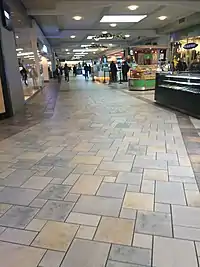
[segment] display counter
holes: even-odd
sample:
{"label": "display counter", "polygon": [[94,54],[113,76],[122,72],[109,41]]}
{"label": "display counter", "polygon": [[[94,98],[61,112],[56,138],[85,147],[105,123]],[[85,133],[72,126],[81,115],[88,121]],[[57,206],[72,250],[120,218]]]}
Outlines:
{"label": "display counter", "polygon": [[156,73],[156,81],[155,98],[156,102],[161,104],[178,110],[185,113],[199,118],[200,116],[200,74],[186,72],[177,74],[161,73]]}
{"label": "display counter", "polygon": [[138,66],[134,69],[131,69],[130,71],[129,84],[129,90],[132,91],[137,90],[141,91],[148,90],[154,90],[155,88],[155,81],[157,65],[145,65],[143,66]]}

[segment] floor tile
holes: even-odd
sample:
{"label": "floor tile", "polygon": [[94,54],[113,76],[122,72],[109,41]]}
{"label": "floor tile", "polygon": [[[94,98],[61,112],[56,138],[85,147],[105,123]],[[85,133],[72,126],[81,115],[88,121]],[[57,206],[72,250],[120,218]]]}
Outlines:
{"label": "floor tile", "polygon": [[123,208],[122,207],[120,214],[120,218],[129,219],[135,219],[136,217],[136,210],[129,209]]}
{"label": "floor tile", "polygon": [[108,260],[106,267],[137,267],[138,265],[127,263],[120,262]]}
{"label": "floor tile", "polygon": [[133,230],[134,225],[134,221],[131,220],[107,217],[103,217],[101,220],[99,225],[94,239],[98,241],[107,242],[111,243],[127,245],[131,245]]}
{"label": "floor tile", "polygon": [[103,158],[104,157],[92,156],[75,156],[72,161],[73,163],[80,164],[93,164],[97,165],[100,164]]}
{"label": "floor tile", "polygon": [[38,208],[42,208],[45,204],[47,201],[47,200],[37,198],[33,200],[29,206],[32,207]]}
{"label": "floor tile", "polygon": [[63,200],[71,188],[70,186],[58,185],[49,184],[39,195],[38,197],[43,199],[52,200]]}
{"label": "floor tile", "polygon": [[11,208],[12,206],[8,204],[0,203],[0,214],[4,214],[7,210]]}
{"label": "floor tile", "polygon": [[87,239],[92,240],[96,231],[96,227],[81,225],[76,235],[77,238]]}
{"label": "floor tile", "polygon": [[169,166],[169,175],[172,176],[177,176],[190,177],[194,177],[194,175],[193,171],[191,167],[173,166]]}
{"label": "floor tile", "polygon": [[89,175],[93,175],[97,169],[98,165],[81,164],[78,164],[76,168],[73,170],[73,174],[82,174]]}
{"label": "floor tile", "polygon": [[74,185],[79,178],[80,176],[80,174],[71,174],[64,180],[63,184],[68,185]]}
{"label": "floor tile", "polygon": [[26,230],[37,231],[41,231],[42,227],[43,228],[47,221],[45,220],[38,219],[34,219],[27,225]]}
{"label": "floor tile", "polygon": [[73,168],[69,168],[69,167],[67,168],[59,167],[55,167],[51,169],[46,175],[46,176],[56,178],[66,178],[73,170]]}
{"label": "floor tile", "polygon": [[119,214],[122,202],[122,200],[120,199],[108,198],[104,197],[92,196],[81,196],[73,209],[74,212],[78,212],[92,214],[108,216],[118,216]]}
{"label": "floor tile", "polygon": [[23,188],[27,188],[34,189],[42,190],[50,183],[53,178],[45,177],[37,176],[33,176],[25,182],[21,187]]}
{"label": "floor tile", "polygon": [[65,254],[63,252],[53,251],[47,251],[47,252],[44,256],[39,266],[42,267],[59,267],[63,258]]}
{"label": "floor tile", "polygon": [[72,209],[74,204],[72,202],[56,201],[47,201],[47,202],[37,215],[36,217],[40,219],[46,220],[65,221],[66,218]]}
{"label": "floor tile", "polygon": [[34,238],[36,237],[37,233],[35,232],[25,230],[17,229],[7,228],[0,236],[0,240],[3,241],[7,242],[16,243],[24,245],[30,245]]}
{"label": "floor tile", "polygon": [[110,245],[108,244],[92,241],[87,240],[75,239],[66,256],[61,266],[62,267],[71,267],[73,264],[73,267],[81,267],[79,266],[90,267],[94,266],[97,267],[101,267],[105,266],[106,260],[108,256]]}
{"label": "floor tile", "polygon": [[150,235],[136,233],[134,234],[133,245],[135,247],[145,248],[148,249],[152,249],[152,236]]}
{"label": "floor tile", "polygon": [[190,240],[195,241],[193,240],[197,241],[200,241],[200,227],[199,229],[197,228],[188,227],[176,226],[175,224],[174,229],[174,237],[180,239]]}
{"label": "floor tile", "polygon": [[199,224],[200,218],[200,210],[199,208],[183,206],[177,206],[173,205],[172,208],[173,224],[176,225],[187,227],[189,227],[200,228]]}
{"label": "floor tile", "polygon": [[109,170],[113,171],[111,170],[116,171],[123,171],[121,172],[125,171],[130,172],[132,167],[132,163],[116,162],[104,162],[100,164],[99,169],[102,170],[106,170],[111,171]]}
{"label": "floor tile", "polygon": [[166,213],[170,214],[171,210],[170,212],[170,204],[156,203],[155,204],[155,211],[158,212]]}
{"label": "floor tile", "polygon": [[80,194],[76,194],[68,193],[64,200],[64,201],[73,202],[73,203],[77,202],[78,198],[79,200]]}
{"label": "floor tile", "polygon": [[13,172],[3,180],[0,179],[0,185],[10,186],[15,187],[20,186],[31,177],[34,173],[34,171],[28,170],[16,170]]}
{"label": "floor tile", "polygon": [[168,172],[164,170],[158,170],[144,169],[144,176],[143,176],[145,180],[149,180],[164,181],[168,181]]}
{"label": "floor tile", "polygon": [[109,183],[114,183],[116,181],[116,177],[114,176],[115,177],[109,176],[105,176],[103,180],[104,182]]}
{"label": "floor tile", "polygon": [[146,266],[150,266],[151,262],[151,250],[142,248],[125,246],[119,245],[112,245],[111,251],[110,254],[109,259],[113,261],[117,261],[126,263],[142,265]]}
{"label": "floor tile", "polygon": [[95,195],[104,177],[100,176],[84,175],[80,176],[80,177],[72,188],[70,192],[70,193],[81,194],[91,195]]}
{"label": "floor tile", "polygon": [[142,210],[153,211],[153,203],[154,199],[153,195],[149,194],[140,193],[128,192],[125,194],[125,198],[123,204],[123,208],[127,208],[134,209]]}
{"label": "floor tile", "polygon": [[26,227],[36,214],[37,214],[38,210],[37,208],[26,207],[20,206],[14,206],[3,215],[0,219],[0,225],[10,227],[20,228],[22,229]]}
{"label": "floor tile", "polygon": [[132,173],[124,172],[120,172],[117,178],[116,183],[122,183],[132,185],[140,185],[142,178],[142,174],[138,173]]}
{"label": "floor tile", "polygon": [[71,212],[66,221],[66,222],[71,223],[84,225],[91,226],[97,226],[100,220],[100,216],[87,214],[81,213]]}
{"label": "floor tile", "polygon": [[125,193],[126,187],[126,186],[122,184],[110,183],[102,183],[98,190],[97,195],[106,197],[123,198]]}
{"label": "floor tile", "polygon": [[30,189],[14,188],[5,187],[1,192],[0,190],[0,202],[11,204],[20,205],[29,205],[35,198],[39,193],[39,191]]}
{"label": "floor tile", "polygon": [[134,161],[133,167],[136,167],[150,169],[156,169],[167,170],[167,165],[166,161],[161,160],[145,159],[139,159],[135,158],[137,159]]}
{"label": "floor tile", "polygon": [[198,191],[185,191],[187,202],[188,206],[195,207],[200,207],[200,192]]}
{"label": "floor tile", "polygon": [[[4,267],[17,267],[15,266],[25,267],[29,266],[30,267],[36,267],[39,263],[43,256],[45,252],[45,250],[36,248],[30,247],[14,244],[2,242],[0,242],[0,251],[1,265]],[[12,257],[9,256],[12,255]]]}
{"label": "floor tile", "polygon": [[141,193],[145,193],[154,194],[155,188],[155,181],[143,180],[142,182]]}
{"label": "floor tile", "polygon": [[167,237],[172,237],[172,231],[171,220],[171,216],[168,214],[152,212],[138,212],[135,231],[138,233],[154,235],[166,236]]}
{"label": "floor tile", "polygon": [[49,249],[61,251],[67,251],[67,250],[71,243],[78,229],[78,226],[71,224],[49,221],[42,230],[39,234],[34,241],[32,245],[36,247],[44,248]]}
{"label": "floor tile", "polygon": [[155,237],[154,242],[154,247],[153,252],[154,250],[153,261],[153,266],[158,267],[162,266],[163,267],[173,267],[177,266],[186,267],[190,266],[197,267],[197,260],[194,245],[194,243],[190,241],[176,239],[160,237]]}
{"label": "floor tile", "polygon": [[156,191],[155,198],[157,203],[178,204],[176,205],[186,205],[185,197],[184,192],[183,185],[182,183],[168,182],[162,182],[158,181],[156,187]]}

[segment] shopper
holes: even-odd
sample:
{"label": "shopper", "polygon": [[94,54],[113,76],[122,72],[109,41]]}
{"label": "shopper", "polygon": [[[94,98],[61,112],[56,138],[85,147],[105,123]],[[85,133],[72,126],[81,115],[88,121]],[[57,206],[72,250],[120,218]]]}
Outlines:
{"label": "shopper", "polygon": [[20,71],[21,77],[22,75],[22,80],[23,80],[26,86],[28,86],[27,78],[28,79],[27,71],[23,65]]}
{"label": "shopper", "polygon": [[89,75],[91,76],[92,69],[90,63],[88,67]]}
{"label": "shopper", "polygon": [[67,64],[66,63],[64,67],[65,81],[69,82],[69,68]]}
{"label": "shopper", "polygon": [[61,75],[60,68],[57,64],[56,67],[55,73],[58,80],[58,83],[62,82],[61,81]]}
{"label": "shopper", "polygon": [[89,78],[89,69],[86,63],[84,66],[85,76],[85,80],[88,80]]}
{"label": "shopper", "polygon": [[77,68],[75,64],[73,67],[73,76],[76,77],[77,75]]}
{"label": "shopper", "polygon": [[113,60],[110,65],[111,77],[111,81],[113,82],[117,82],[117,68],[115,63],[114,62]]}
{"label": "shopper", "polygon": [[182,59],[179,59],[177,64],[176,69],[177,71],[182,72],[186,70],[187,68],[187,64],[185,62],[184,63]]}
{"label": "shopper", "polygon": [[127,62],[125,60],[122,64],[122,69],[123,81],[126,82],[128,81],[128,76],[129,66]]}

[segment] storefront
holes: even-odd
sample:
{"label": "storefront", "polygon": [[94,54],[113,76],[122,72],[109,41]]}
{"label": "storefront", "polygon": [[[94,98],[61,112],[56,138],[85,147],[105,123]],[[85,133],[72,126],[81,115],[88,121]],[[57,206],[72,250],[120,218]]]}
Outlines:
{"label": "storefront", "polygon": [[156,72],[159,64],[165,63],[166,59],[167,46],[149,46],[145,45],[143,46],[139,46],[130,48],[129,51],[129,56],[132,57],[133,64],[131,65],[129,83],[129,89],[132,90],[150,90],[155,89],[155,84]]}

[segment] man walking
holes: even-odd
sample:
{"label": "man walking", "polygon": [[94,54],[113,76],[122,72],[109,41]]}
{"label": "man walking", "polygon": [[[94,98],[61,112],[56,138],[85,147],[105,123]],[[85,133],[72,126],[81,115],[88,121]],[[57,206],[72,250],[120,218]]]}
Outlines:
{"label": "man walking", "polygon": [[69,82],[69,68],[67,64],[65,64],[64,69],[65,77],[65,81]]}

